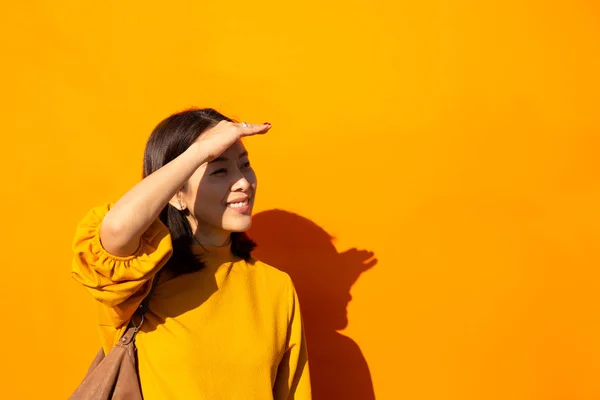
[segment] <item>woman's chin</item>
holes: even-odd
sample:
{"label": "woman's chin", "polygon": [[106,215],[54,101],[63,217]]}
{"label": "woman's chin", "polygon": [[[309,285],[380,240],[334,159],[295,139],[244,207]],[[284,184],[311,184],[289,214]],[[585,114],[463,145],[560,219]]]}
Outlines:
{"label": "woman's chin", "polygon": [[229,218],[223,222],[223,227],[226,231],[233,232],[245,232],[250,228],[252,220],[250,215],[246,216],[241,216],[234,218]]}

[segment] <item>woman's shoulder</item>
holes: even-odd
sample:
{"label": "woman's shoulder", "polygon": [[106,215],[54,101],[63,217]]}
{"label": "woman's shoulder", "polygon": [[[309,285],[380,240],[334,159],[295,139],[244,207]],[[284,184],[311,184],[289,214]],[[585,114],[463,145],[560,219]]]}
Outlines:
{"label": "woman's shoulder", "polygon": [[252,257],[247,263],[251,278],[252,286],[264,301],[269,301],[276,305],[277,308],[281,307],[281,311],[287,313],[291,303],[295,297],[295,287],[289,274],[275,267],[265,263]]}
{"label": "woman's shoulder", "polygon": [[286,287],[291,284],[291,279],[289,275],[285,272],[277,268],[252,257],[247,263],[252,271],[256,274],[269,281],[269,283],[274,284],[276,283]]}

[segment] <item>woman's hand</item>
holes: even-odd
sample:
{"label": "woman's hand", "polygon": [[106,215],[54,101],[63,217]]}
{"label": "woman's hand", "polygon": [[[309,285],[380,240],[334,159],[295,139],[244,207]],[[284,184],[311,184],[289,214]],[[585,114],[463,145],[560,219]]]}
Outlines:
{"label": "woman's hand", "polygon": [[206,162],[210,162],[218,157],[237,141],[243,137],[266,133],[271,128],[271,124],[267,123],[263,124],[255,124],[235,123],[222,120],[215,126],[207,130],[199,136],[196,142],[202,149],[202,153],[206,158]]}

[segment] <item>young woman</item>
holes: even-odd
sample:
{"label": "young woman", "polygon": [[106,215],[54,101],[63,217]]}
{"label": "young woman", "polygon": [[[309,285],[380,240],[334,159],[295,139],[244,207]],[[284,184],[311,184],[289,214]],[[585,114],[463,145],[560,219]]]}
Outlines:
{"label": "young woman", "polygon": [[250,254],[255,244],[243,233],[250,227],[252,210],[256,193],[256,177],[240,138],[266,133],[272,125],[236,123],[213,109],[192,109],[169,116],[155,128],[147,143],[144,160],[144,178],[114,204],[93,208],[78,226],[74,243],[73,277],[85,287],[97,301],[102,344],[106,354],[116,344],[157,276],[143,324],[136,338],[141,387],[145,400],[184,399],[311,399],[306,345],[296,291],[288,275],[252,258]]}

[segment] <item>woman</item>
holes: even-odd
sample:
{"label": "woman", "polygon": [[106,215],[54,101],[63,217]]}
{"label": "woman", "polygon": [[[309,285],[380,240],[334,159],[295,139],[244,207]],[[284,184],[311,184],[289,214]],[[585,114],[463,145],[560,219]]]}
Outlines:
{"label": "woman", "polygon": [[105,354],[113,347],[124,332],[132,315],[150,290],[159,270],[142,327],[136,338],[141,386],[145,400],[184,399],[311,399],[305,339],[296,292],[288,275],[249,256],[255,244],[243,233],[249,228],[257,181],[240,138],[266,133],[272,125],[238,124],[212,109],[193,109],[172,115],[160,123],[151,134],[145,150],[143,179],[114,204],[93,208],[78,226],[74,243],[73,275],[97,300],[101,338]]}

